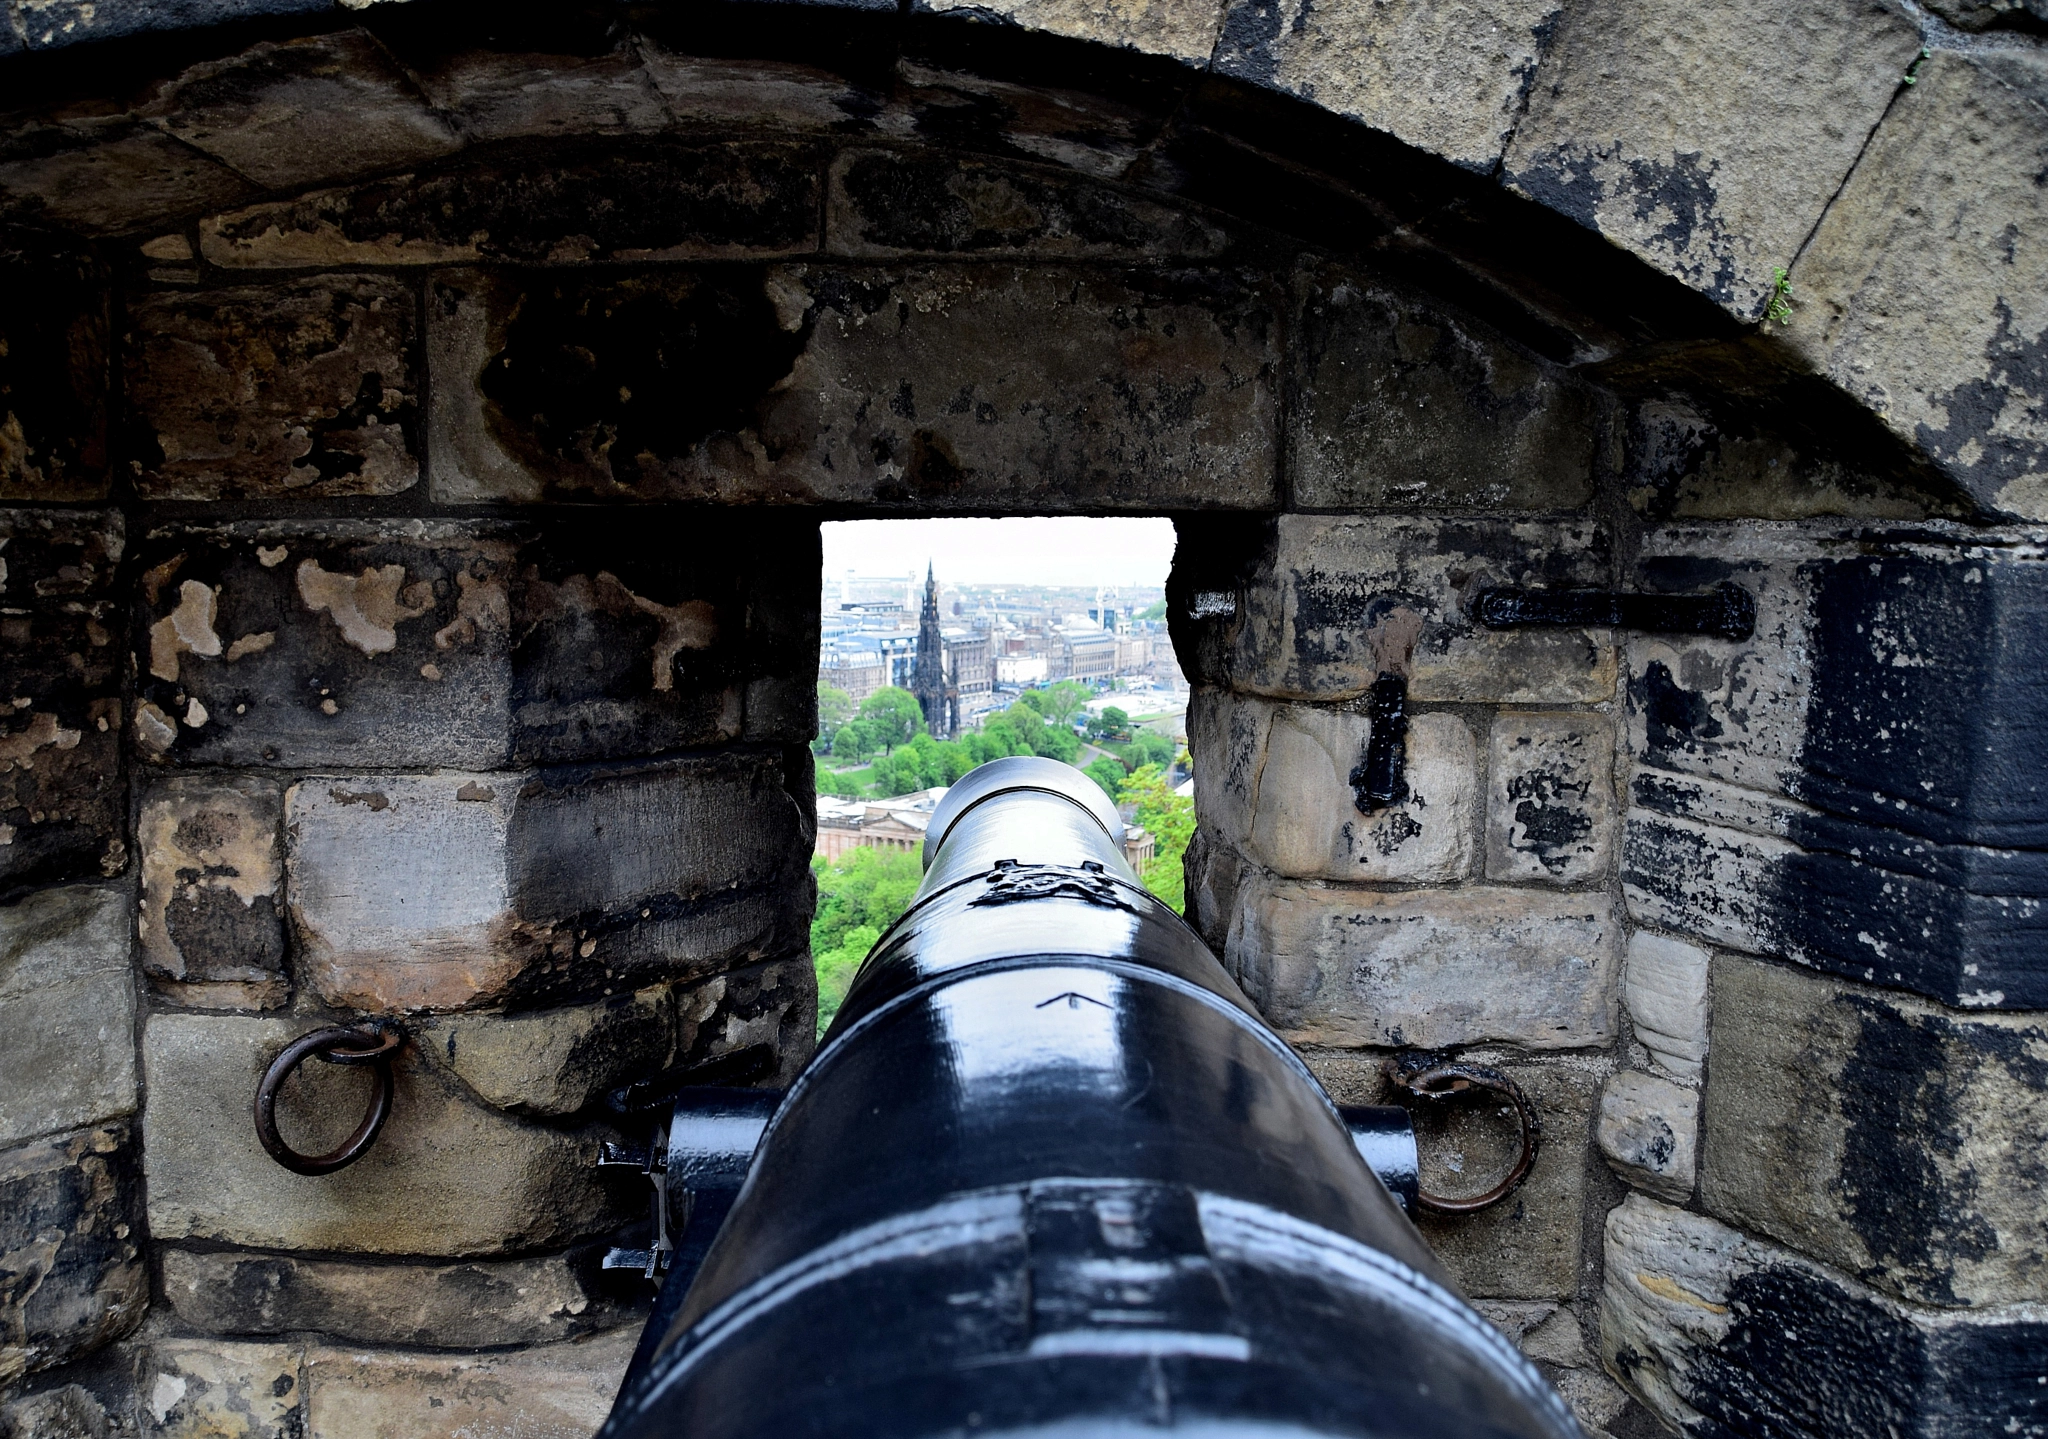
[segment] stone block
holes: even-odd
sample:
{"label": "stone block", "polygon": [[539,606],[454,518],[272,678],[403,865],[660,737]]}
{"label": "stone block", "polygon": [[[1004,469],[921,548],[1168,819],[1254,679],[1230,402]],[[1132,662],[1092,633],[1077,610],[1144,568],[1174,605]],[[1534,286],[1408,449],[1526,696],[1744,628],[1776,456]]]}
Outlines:
{"label": "stone block", "polygon": [[628,46],[602,54],[582,55],[484,50],[464,51],[413,71],[427,97],[473,144],[522,137],[625,135],[663,130],[670,124],[669,112],[646,69]]}
{"label": "stone block", "polygon": [[1499,1040],[1543,1050],[1604,1045],[1614,1034],[1622,932],[1607,896],[1486,887],[1392,892],[1310,885],[1262,878],[1241,885],[1225,961],[1269,1021],[1293,1043],[1437,1048]]}
{"label": "stone block", "polygon": [[776,1071],[758,1081],[763,1084],[786,1087],[793,1082],[813,1051],[818,1032],[816,972],[808,955],[736,969],[676,990],[677,1020],[675,1064],[692,1065],[758,1044],[770,1045],[776,1053]]}
{"label": "stone block", "polygon": [[1577,884],[1605,877],[1614,858],[1617,826],[1612,718],[1598,713],[1539,714],[1511,712],[1497,716],[1491,729],[1486,833],[1487,877],[1493,880]]}
{"label": "stone block", "polygon": [[[1417,1227],[1466,1295],[1482,1300],[1545,1301],[1546,1312],[1578,1292],[1591,1158],[1593,1115],[1606,1062],[1553,1057],[1537,1060],[1481,1049],[1459,1056],[1500,1069],[1524,1090],[1543,1118],[1544,1137],[1528,1179],[1505,1201],[1487,1210],[1456,1217],[1417,1215]],[[1489,1102],[1413,1107],[1425,1190],[1450,1196],[1481,1193],[1505,1174],[1515,1158],[1519,1137],[1511,1109]],[[1394,1103],[1379,1072],[1380,1056],[1311,1051],[1303,1056],[1336,1102],[1345,1103]],[[1543,1344],[1548,1360],[1567,1350],[1569,1310],[1559,1324],[1534,1321],[1517,1342]]]}
{"label": "stone block", "polygon": [[323,525],[248,525],[164,530],[144,558],[137,641],[142,696],[135,730],[143,753],[187,763],[288,766],[409,764],[484,767],[506,763],[511,753],[512,540],[487,527],[413,521],[385,525],[337,520]]}
{"label": "stone block", "polygon": [[303,976],[331,1004],[371,1010],[452,1009],[629,991],[662,980],[740,964],[800,946],[804,913],[792,902],[810,846],[804,817],[784,785],[779,757],[742,754],[665,762],[632,769],[509,774],[361,775],[303,780],[286,794],[288,873]]}
{"label": "stone block", "polygon": [[1294,504],[1304,509],[1379,510],[1408,514],[1418,510],[1576,510],[1589,501],[1598,418],[1592,394],[1503,337],[1428,302],[1338,270],[1307,272],[1301,279],[1299,334],[1301,361],[1289,423],[1289,477]]}
{"label": "stone block", "polygon": [[[1919,29],[1903,7],[1877,0],[1789,8],[1759,0],[1704,8],[1671,1],[1606,0],[1571,10],[1548,54],[1504,162],[1509,185],[1586,226],[1704,294],[1744,321],[1759,319],[1772,293],[1774,268],[1788,267],[1844,180],[1921,48]],[[1729,72],[1730,54],[1769,54],[1772,64]]]}
{"label": "stone block", "polygon": [[62,1364],[120,1337],[141,1322],[149,1299],[149,1275],[140,1249],[142,1213],[139,1164],[127,1123],[112,1123],[42,1140],[0,1153],[0,1384],[12,1385],[25,1374]]}
{"label": "stone block", "polygon": [[688,144],[672,139],[638,137],[611,141],[595,152],[586,145],[549,145],[540,158],[523,148],[518,157],[472,160],[441,171],[401,176],[269,202],[211,217],[201,223],[201,250],[209,261],[228,268],[433,264],[489,261],[555,265],[600,262],[740,259],[808,252],[817,248],[822,155],[811,146],[779,142]]}
{"label": "stone block", "polygon": [[476,1095],[501,1109],[536,1116],[561,1116],[580,1112],[610,1088],[666,1069],[675,1048],[675,999],[666,987],[656,987],[583,1005],[505,1014],[466,1014],[437,1019],[417,1026],[420,1037]]}
{"label": "stone block", "polygon": [[1210,829],[1199,824],[1183,857],[1186,917],[1208,946],[1229,967],[1234,961],[1227,948],[1228,933],[1238,911],[1237,892],[1252,869],[1233,845]]}
{"label": "stone block", "polygon": [[81,1385],[73,1383],[17,1398],[0,1405],[0,1431],[13,1439],[109,1439],[113,1427],[98,1397]]}
{"label": "stone block", "polygon": [[1409,794],[1403,803],[1368,812],[1360,805],[1352,776],[1361,769],[1372,726],[1367,716],[1354,711],[1300,706],[1274,706],[1263,753],[1258,759],[1250,828],[1244,852],[1258,863],[1287,877],[1440,884],[1466,878],[1473,868],[1477,777],[1474,739],[1466,723],[1452,714],[1427,714],[1411,717],[1405,743],[1404,780]]}
{"label": "stone block", "polygon": [[108,436],[110,321],[105,272],[82,255],[51,255],[30,260],[16,256],[0,267],[0,282],[10,299],[0,314],[0,500],[88,502],[105,500],[109,479]]}
{"label": "stone block", "polygon": [[924,509],[1002,506],[1094,511],[1269,507],[1274,501],[1276,296],[1238,275],[987,267],[849,271],[820,265],[611,276],[564,275],[524,284],[510,277],[437,277],[430,302],[433,492],[441,501],[611,499],[873,504]]}
{"label": "stone block", "polygon": [[2048,519],[2048,440],[2040,359],[2048,333],[2048,196],[2034,180],[2048,163],[2048,68],[2036,50],[1938,48],[1916,68],[1915,85],[1901,92],[1793,268],[1791,343],[1985,507],[2030,519]]}
{"label": "stone block", "polygon": [[606,1418],[638,1337],[630,1327],[571,1342],[506,1353],[469,1356],[315,1347],[308,1351],[308,1439],[467,1439],[480,1435],[543,1436],[551,1439],[587,1439]]}
{"label": "stone block", "polygon": [[1760,1433],[1796,1435],[1896,1434],[1921,1439],[1970,1434],[2029,1434],[2048,1424],[2048,1394],[2039,1383],[2039,1356],[2048,1331],[2037,1308],[2024,1306],[1946,1317],[1899,1306],[1828,1269],[1704,1217],[1633,1194],[1606,1218],[1600,1347],[1605,1365],[1665,1423],[1684,1433]]}
{"label": "stone block", "polygon": [[146,1350],[138,1385],[143,1434],[152,1439],[297,1439],[302,1432],[304,1348],[297,1344],[238,1343],[211,1339],[156,1339]]}
{"label": "stone block", "polygon": [[634,44],[649,77],[679,127],[691,132],[828,134],[842,132],[853,122],[872,122],[882,97],[853,78],[826,69],[788,61],[742,57],[710,57],[673,51],[644,35],[637,35]]}
{"label": "stone block", "polygon": [[133,1112],[137,1103],[134,1051],[135,998],[130,956],[132,909],[130,896],[117,890],[77,887],[41,891],[0,910],[0,1008],[6,1015],[10,1036],[0,1050],[0,1145],[14,1144],[36,1135],[77,1128]]}
{"label": "stone block", "polygon": [[1189,3],[1172,3],[1168,0],[992,0],[912,0],[912,14],[936,16],[963,13],[975,20],[998,20],[1030,31],[1171,58],[1197,68],[1208,66],[1216,45],[1223,9],[1222,0],[1193,0]]}
{"label": "stone block", "polygon": [[1176,644],[1196,664],[1190,678],[1254,694],[1324,702],[1360,698],[1381,672],[1406,673],[1410,700],[1517,704],[1592,703],[1613,697],[1617,664],[1611,638],[1605,630],[1486,630],[1469,613],[1479,591],[1497,585],[1599,587],[1609,583],[1610,559],[1602,532],[1592,523],[1287,515],[1278,518],[1272,550],[1250,563],[1233,612],[1194,621],[1190,641]]}
{"label": "stone block", "polygon": [[193,211],[240,203],[258,192],[248,179],[157,130],[124,116],[93,121],[78,121],[33,132],[31,142],[0,154],[0,209],[15,218],[103,235],[138,232]]}
{"label": "stone block", "polygon": [[1900,1299],[1934,1306],[1978,1306],[2048,1297],[2048,1214],[2040,1203],[2040,1156],[2048,1142],[2048,1025],[2040,1015],[1958,1013],[1918,1000],[1737,956],[1718,956],[1713,967],[1712,1069],[1704,1106],[1701,1195],[1715,1215],[1796,1247]]}
{"label": "stone block", "polygon": [[[603,1232],[631,1216],[642,1197],[608,1194],[594,1171],[598,1132],[532,1127],[468,1099],[411,1046],[397,1063],[392,1114],[372,1150],[345,1170],[313,1179],[291,1174],[265,1154],[246,1115],[262,1071],[284,1044],[308,1027],[304,1022],[225,1015],[158,1014],[145,1027],[143,1062],[151,1100],[144,1119],[151,1233],[159,1240],[200,1240],[269,1249],[385,1254],[466,1256],[545,1248]],[[365,1073],[314,1063],[304,1067],[281,1093],[278,1119],[286,1140],[317,1153],[344,1138],[362,1113],[372,1081]]]}
{"label": "stone block", "polygon": [[1213,67],[1219,72],[1280,91],[1381,131],[1469,170],[1491,172],[1514,131],[1543,55],[1564,9],[1559,0],[1467,0],[1452,7],[1406,0],[1325,4],[1302,0],[1232,0]]}
{"label": "stone block", "polygon": [[870,101],[872,134],[906,144],[925,145],[940,136],[949,148],[1015,159],[1035,159],[1074,173],[1112,182],[1125,179],[1151,150],[1184,90],[1170,81],[1156,90],[1114,94],[1013,83],[973,71],[904,59],[895,66],[895,86],[878,109]]}
{"label": "stone block", "polygon": [[553,1343],[633,1319],[618,1302],[593,1291],[597,1252],[443,1264],[360,1263],[316,1257],[191,1250],[168,1246],[161,1251],[164,1295],[182,1322],[215,1334],[283,1334],[314,1330],[350,1342],[457,1349]]}
{"label": "stone block", "polygon": [[144,969],[154,977],[188,987],[182,993],[203,1003],[210,985],[232,985],[230,997],[259,1000],[259,1008],[283,1003],[288,994],[283,904],[282,787],[272,779],[247,775],[167,778],[149,789],[137,826],[142,878],[141,947]]}
{"label": "stone block", "polygon": [[1932,0],[1928,8],[1963,30],[1977,31],[2013,24],[2024,24],[2028,18],[2038,21],[2048,20],[2048,4],[2041,0]]}
{"label": "stone block", "polygon": [[126,547],[122,519],[116,512],[3,509],[0,516],[0,668],[7,689],[0,699],[0,886],[17,887],[118,874],[126,865],[125,802],[121,780],[122,662],[113,579]]}
{"label": "stone block", "polygon": [[1213,259],[1231,247],[1231,235],[1205,216],[1068,174],[945,153],[855,149],[841,152],[831,168],[827,249],[833,254],[885,258],[922,253],[984,257],[1028,255],[1052,258]]}
{"label": "stone block", "polygon": [[1601,1093],[1597,1131],[1599,1149],[1616,1172],[1631,1185],[1677,1204],[1691,1199],[1697,1170],[1698,1096],[1693,1089],[1653,1075],[1624,1070],[1609,1077]]}
{"label": "stone block", "polygon": [[1640,929],[1630,936],[1625,954],[1623,998],[1636,1040],[1646,1048],[1655,1067],[1681,1080],[1698,1079],[1708,1046],[1709,954],[1695,945]]}
{"label": "stone block", "polygon": [[422,163],[459,149],[462,138],[425,100],[380,45],[361,30],[258,43],[237,55],[195,65],[165,87],[143,111],[179,140],[222,161],[266,189],[285,189]]}
{"label": "stone block", "polygon": [[143,498],[200,500],[395,494],[418,481],[417,388],[411,357],[417,327],[412,287],[389,277],[358,275],[303,280],[277,287],[147,292],[129,303],[124,393],[132,413],[126,448]]}

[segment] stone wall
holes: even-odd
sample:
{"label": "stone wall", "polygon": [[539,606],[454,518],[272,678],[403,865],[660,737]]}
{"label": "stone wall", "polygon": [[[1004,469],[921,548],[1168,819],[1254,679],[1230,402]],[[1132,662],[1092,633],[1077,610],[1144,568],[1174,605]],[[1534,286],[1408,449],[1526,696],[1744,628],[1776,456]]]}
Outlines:
{"label": "stone wall", "polygon": [[[1424,1227],[1465,1288],[1548,1370],[1597,1434],[2048,1433],[2030,1362],[2042,1343],[2043,966],[2044,558],[2038,520],[2039,61],[2024,7],[1720,7],[1403,6],[944,4],[707,8],[461,16],[423,1],[344,23],[326,13],[43,55],[138,22],[125,6],[11,5],[0,207],[0,623],[11,713],[0,736],[0,989],[18,1022],[0,1060],[0,1432],[334,1436],[589,1431],[624,1363],[645,1297],[593,1267],[643,1197],[588,1167],[621,1077],[766,1044],[782,1078],[808,1055],[814,1000],[806,946],[819,518],[889,513],[1169,513],[1182,534],[1170,597],[1199,779],[1189,916],[1341,1101],[1378,1099],[1387,1054],[1438,1047],[1505,1069],[1544,1115],[1543,1155],[1507,1205]],[[400,1016],[408,1031],[388,1133],[359,1166],[305,1180],[263,1156],[247,1118],[257,1073],[290,1035],[364,1016]],[[1696,593],[1728,581],[1757,598],[1751,640],[1481,627],[1472,605],[1489,584]],[[1354,788],[1381,673],[1406,687],[1405,800],[1368,810]],[[1477,1186],[1504,1161],[1499,1116],[1468,1110],[1425,1128],[1432,1187]],[[316,1065],[285,1104],[287,1131],[313,1146],[347,1128],[361,1077]],[[1792,320],[1760,324],[1777,266],[1792,272]]]}

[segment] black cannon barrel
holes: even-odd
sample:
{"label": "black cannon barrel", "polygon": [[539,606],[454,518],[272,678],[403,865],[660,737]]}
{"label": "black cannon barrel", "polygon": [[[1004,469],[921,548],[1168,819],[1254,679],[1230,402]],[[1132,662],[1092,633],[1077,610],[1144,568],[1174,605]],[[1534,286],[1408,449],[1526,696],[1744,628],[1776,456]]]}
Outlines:
{"label": "black cannon barrel", "polygon": [[[701,1263],[676,1269],[603,1434],[609,1439],[1135,1433],[1164,1426],[1215,1435],[1358,1435],[1438,1439],[1579,1435],[1560,1399],[1518,1351],[1459,1298],[1307,1068],[1258,1016],[1194,932],[1140,886],[1121,855],[1119,818],[1091,779],[1053,761],[1011,758],[980,767],[949,792],[928,826],[925,879],[911,907],[868,956],[819,1051],[768,1119],[736,1195],[711,1189],[691,1232],[724,1212]],[[688,1111],[679,1105],[671,1144],[688,1148]],[[761,1122],[719,1119],[750,1143]]]}

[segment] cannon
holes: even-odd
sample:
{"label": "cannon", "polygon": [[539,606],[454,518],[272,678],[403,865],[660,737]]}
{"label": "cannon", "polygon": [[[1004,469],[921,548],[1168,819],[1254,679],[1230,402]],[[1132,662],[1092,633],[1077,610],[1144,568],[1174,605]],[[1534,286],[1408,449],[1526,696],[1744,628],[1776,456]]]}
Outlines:
{"label": "cannon", "polygon": [[1373,1436],[1389,1439],[1566,1439],[1581,1432],[1545,1378],[1457,1294],[1402,1209],[1414,1188],[1414,1150],[1403,1112],[1342,1114],[1183,920],[1145,891],[1122,858],[1120,819],[1090,778],[1054,761],[1015,757],[981,766],[948,792],[928,823],[922,884],[906,914],[875,944],[813,1059],[787,1091],[684,1088],[652,1150],[611,1157],[647,1168],[661,1193],[652,1250],[626,1260],[668,1275],[600,1439],[784,1439],[788,1436],[1107,1435],[1175,1428],[1205,1435]]}

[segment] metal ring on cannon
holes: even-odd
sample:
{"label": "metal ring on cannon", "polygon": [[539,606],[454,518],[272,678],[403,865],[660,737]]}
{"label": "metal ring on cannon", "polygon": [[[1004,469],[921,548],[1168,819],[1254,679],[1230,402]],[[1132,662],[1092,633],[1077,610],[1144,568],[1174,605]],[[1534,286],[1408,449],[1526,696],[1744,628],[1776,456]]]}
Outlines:
{"label": "metal ring on cannon", "polygon": [[[258,1088],[254,1105],[255,1130],[264,1149],[276,1163],[300,1175],[315,1176],[336,1172],[360,1158],[374,1142],[390,1113],[395,1088],[389,1058],[404,1039],[397,1026],[381,1025],[368,1030],[337,1026],[311,1031],[288,1044],[269,1065]],[[309,1156],[294,1150],[277,1129],[275,1110],[278,1094],[286,1080],[311,1055],[331,1064],[372,1067],[376,1087],[369,1110],[353,1133],[338,1147],[323,1155]]]}

